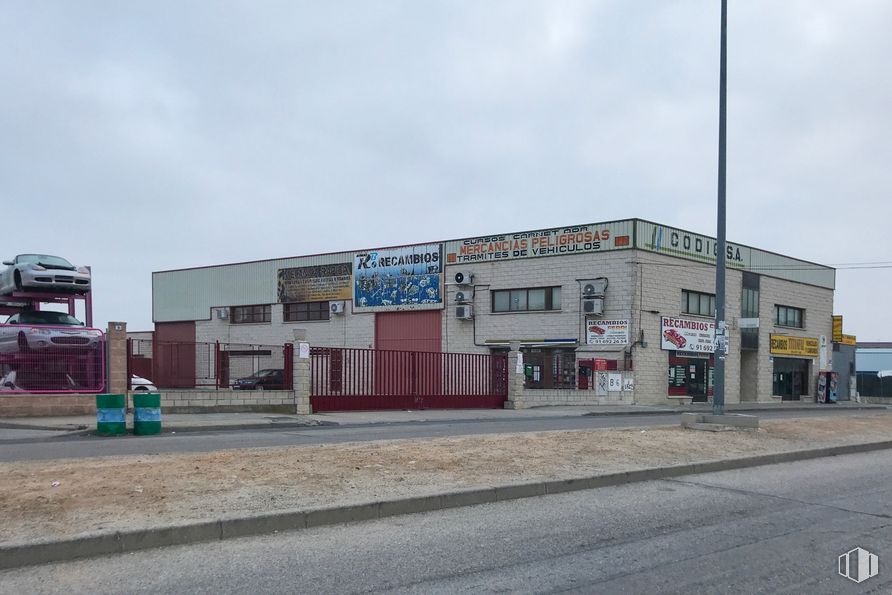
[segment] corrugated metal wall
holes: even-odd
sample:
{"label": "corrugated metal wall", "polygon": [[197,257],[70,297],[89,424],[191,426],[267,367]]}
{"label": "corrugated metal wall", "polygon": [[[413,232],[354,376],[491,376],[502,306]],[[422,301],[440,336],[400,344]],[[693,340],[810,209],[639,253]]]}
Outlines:
{"label": "corrugated metal wall", "polygon": [[353,252],[225,265],[153,273],[153,320],[157,322],[191,320],[205,320],[211,317],[210,308],[217,306],[268,304],[277,302],[277,272],[282,268],[344,263],[352,263]]}

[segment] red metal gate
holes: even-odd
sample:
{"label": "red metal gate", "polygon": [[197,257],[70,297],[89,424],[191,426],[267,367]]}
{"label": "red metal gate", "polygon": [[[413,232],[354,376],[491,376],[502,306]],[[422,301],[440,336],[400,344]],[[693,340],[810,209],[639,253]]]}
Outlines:
{"label": "red metal gate", "polygon": [[314,411],[394,409],[468,408],[501,408],[507,397],[507,355],[448,353],[339,348],[312,348],[311,353],[311,403]]}

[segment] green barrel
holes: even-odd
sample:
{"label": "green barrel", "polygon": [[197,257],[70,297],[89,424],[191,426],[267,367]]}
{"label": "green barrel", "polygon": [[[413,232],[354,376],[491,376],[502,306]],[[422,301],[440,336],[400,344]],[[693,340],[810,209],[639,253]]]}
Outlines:
{"label": "green barrel", "polygon": [[96,401],[97,429],[97,435],[104,436],[124,435],[126,432],[126,399],[124,394],[96,394]]}
{"label": "green barrel", "polygon": [[134,434],[139,435],[146,435],[159,434],[161,431],[161,419],[160,394],[156,393],[132,392],[134,413]]}

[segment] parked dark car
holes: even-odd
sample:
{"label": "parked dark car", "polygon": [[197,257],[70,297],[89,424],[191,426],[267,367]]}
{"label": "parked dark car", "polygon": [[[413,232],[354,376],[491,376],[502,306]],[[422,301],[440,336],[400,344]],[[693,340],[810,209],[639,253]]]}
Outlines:
{"label": "parked dark car", "polygon": [[284,390],[284,370],[280,369],[263,369],[250,376],[237,379],[231,387],[235,390]]}

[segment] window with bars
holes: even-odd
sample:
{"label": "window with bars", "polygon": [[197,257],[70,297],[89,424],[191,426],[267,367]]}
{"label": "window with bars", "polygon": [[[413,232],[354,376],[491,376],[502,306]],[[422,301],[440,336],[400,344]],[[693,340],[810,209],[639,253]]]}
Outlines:
{"label": "window with bars", "polygon": [[285,303],[283,311],[284,321],[288,322],[295,321],[321,321],[330,319],[330,305],[329,301],[319,302]]}
{"label": "window with bars", "polygon": [[706,293],[684,290],[682,292],[682,313],[704,316],[714,317],[716,309],[715,304],[715,295]]}
{"label": "window with bars", "polygon": [[235,306],[231,307],[230,322],[234,324],[263,323],[267,323],[271,321],[271,305]]}
{"label": "window with bars", "polygon": [[804,310],[799,308],[779,305],[775,305],[775,321],[776,325],[798,328],[804,328]]}
{"label": "window with bars", "polygon": [[530,288],[492,291],[492,312],[520,312],[561,310],[561,287]]}

